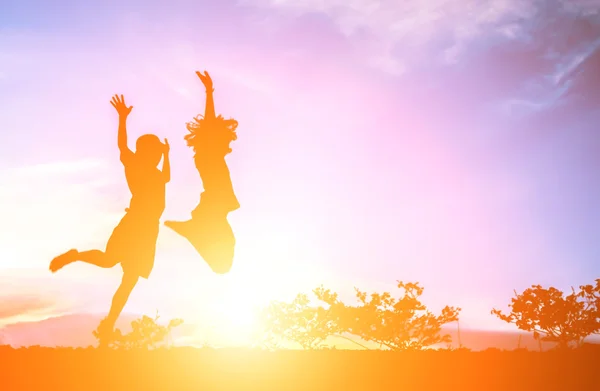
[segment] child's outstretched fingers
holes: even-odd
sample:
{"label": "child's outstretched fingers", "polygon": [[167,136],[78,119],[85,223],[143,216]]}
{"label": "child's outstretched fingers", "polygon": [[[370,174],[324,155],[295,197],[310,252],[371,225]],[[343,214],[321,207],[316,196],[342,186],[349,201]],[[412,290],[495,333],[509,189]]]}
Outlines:
{"label": "child's outstretched fingers", "polygon": [[212,88],[212,80],[210,76],[206,70],[202,74],[200,71],[196,71],[197,76],[198,76],[204,85],[207,90],[211,90]]}
{"label": "child's outstretched fingers", "polygon": [[170,146],[168,142],[168,140],[166,137],[164,140],[164,152],[167,153],[170,151]]}
{"label": "child's outstretched fingers", "polygon": [[124,96],[122,95],[115,94],[111,100],[111,104],[117,111],[120,116],[122,116],[126,117],[131,111],[133,107],[134,106],[127,107],[126,102],[125,104]]}

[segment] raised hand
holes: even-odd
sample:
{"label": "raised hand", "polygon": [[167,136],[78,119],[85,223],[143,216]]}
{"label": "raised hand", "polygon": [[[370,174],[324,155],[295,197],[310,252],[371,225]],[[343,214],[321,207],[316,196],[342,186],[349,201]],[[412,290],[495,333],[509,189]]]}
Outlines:
{"label": "raised hand", "polygon": [[164,140],[163,148],[163,152],[165,155],[169,153],[170,151],[170,146],[166,137]]}
{"label": "raised hand", "polygon": [[120,117],[125,118],[128,116],[131,111],[133,107],[134,106],[127,107],[123,95],[117,96],[119,95],[114,95],[110,102],[117,111]]}
{"label": "raised hand", "polygon": [[207,91],[213,91],[213,83],[211,78],[207,71],[204,71],[204,74],[198,71],[196,71],[196,73],[204,85]]}

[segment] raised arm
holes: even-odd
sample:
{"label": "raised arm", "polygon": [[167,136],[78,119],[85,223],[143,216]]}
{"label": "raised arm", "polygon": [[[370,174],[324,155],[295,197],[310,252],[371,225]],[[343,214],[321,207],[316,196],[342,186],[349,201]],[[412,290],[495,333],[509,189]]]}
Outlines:
{"label": "raised arm", "polygon": [[196,73],[204,85],[206,90],[206,102],[204,119],[211,120],[216,118],[214,103],[213,94],[214,91],[212,79],[211,78],[207,71],[204,71],[204,74],[198,71]]}
{"label": "raised arm", "polygon": [[123,95],[120,96],[116,95],[112,97],[111,103],[117,111],[119,115],[118,138],[118,147],[120,151],[120,155],[121,161],[125,164],[128,159],[133,156],[133,152],[129,149],[128,144],[127,134],[126,123],[127,118],[133,107],[133,106],[128,107],[125,103]]}
{"label": "raised arm", "polygon": [[165,183],[168,183],[170,180],[170,161],[169,157],[170,147],[167,139],[165,138],[163,146],[164,147],[163,154],[164,157],[163,162],[163,166],[162,170],[163,176]]}

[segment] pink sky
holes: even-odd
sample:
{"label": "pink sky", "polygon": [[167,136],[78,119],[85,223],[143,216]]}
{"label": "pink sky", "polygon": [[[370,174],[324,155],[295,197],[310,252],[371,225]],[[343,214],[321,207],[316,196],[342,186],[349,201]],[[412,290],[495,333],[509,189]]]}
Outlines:
{"label": "pink sky", "polygon": [[[419,281],[426,287],[424,300],[434,311],[447,304],[462,307],[461,321],[466,327],[500,329],[507,327],[489,313],[492,307],[506,307],[513,292],[538,282],[564,289],[593,281],[600,271],[594,259],[600,252],[591,235],[600,227],[586,218],[600,214],[592,200],[576,210],[581,194],[596,194],[600,187],[593,170],[571,156],[596,156],[582,118],[599,118],[589,106],[598,95],[563,103],[561,81],[572,77],[571,87],[580,85],[575,70],[598,56],[598,17],[582,2],[577,10],[593,29],[567,48],[551,42],[530,57],[519,57],[540,34],[535,28],[548,10],[535,3],[497,2],[479,7],[477,2],[439,1],[425,7],[419,2],[356,2],[354,9],[335,1],[256,1],[239,4],[174,2],[169,9],[152,2],[115,7],[85,6],[48,9],[49,17],[28,16],[24,3],[15,3],[0,32],[0,125],[3,137],[0,149],[0,210],[4,223],[0,231],[0,324],[76,312],[105,312],[120,278],[120,269],[99,270],[87,265],[73,265],[53,276],[46,269],[51,258],[68,248],[103,248],[130,198],[116,147],[117,114],[109,103],[111,95],[121,92],[134,107],[129,122],[130,141],[148,131],[171,140],[172,174],[164,219],[184,219],[196,204],[201,184],[184,140],[185,122],[204,110],[203,88],[193,72],[207,69],[214,79],[217,112],[239,120],[238,137],[228,161],[241,208],[229,216],[238,240],[234,269],[226,276],[214,275],[186,242],[165,228],[160,233],[155,270],[134,292],[125,312],[153,314],[157,309],[166,317],[181,317],[192,323],[214,324],[237,339],[250,321],[251,309],[274,299],[286,299],[324,284],[351,299],[354,285],[366,290],[393,290],[396,280]],[[557,13],[574,26],[571,11],[561,8]],[[544,56],[554,50],[559,54],[550,64]],[[553,124],[543,138],[536,129]],[[573,231],[590,233],[573,239]]]}

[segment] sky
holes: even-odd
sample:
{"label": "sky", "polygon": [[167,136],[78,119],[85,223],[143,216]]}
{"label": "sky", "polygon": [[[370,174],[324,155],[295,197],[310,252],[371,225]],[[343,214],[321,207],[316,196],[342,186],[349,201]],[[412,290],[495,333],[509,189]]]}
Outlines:
{"label": "sky", "polygon": [[600,1],[434,0],[430,1],[340,0],[104,1],[100,2],[4,0],[0,10],[0,325],[84,312],[105,313],[120,279],[120,268],[107,270],[76,263],[53,275],[47,270],[50,259],[71,248],[102,248],[128,205],[129,195],[117,150],[117,115],[109,101],[118,92],[134,107],[128,122],[130,141],[147,132],[171,141],[172,174],[163,219],[186,219],[197,203],[202,186],[184,139],[185,123],[204,110],[204,90],[194,71],[207,69],[214,80],[216,112],[239,120],[238,136],[227,159],[241,208],[229,215],[237,238],[236,257],[230,274],[214,275],[186,241],[166,228],[161,228],[154,271],[136,287],[124,312],[179,317],[206,330],[217,330],[232,343],[243,343],[254,324],[253,309],[323,285],[338,291],[351,304],[355,286],[367,291],[395,291],[396,280],[417,281],[426,288],[422,300],[435,312],[447,304],[461,307],[461,327],[497,330],[511,328],[490,314],[492,307],[505,309],[514,293],[535,283],[567,290],[600,278],[600,176],[596,175],[600,153],[600,77]]}

